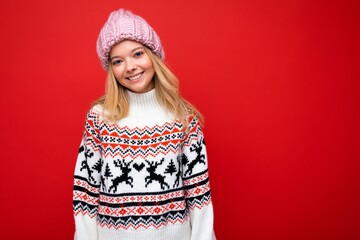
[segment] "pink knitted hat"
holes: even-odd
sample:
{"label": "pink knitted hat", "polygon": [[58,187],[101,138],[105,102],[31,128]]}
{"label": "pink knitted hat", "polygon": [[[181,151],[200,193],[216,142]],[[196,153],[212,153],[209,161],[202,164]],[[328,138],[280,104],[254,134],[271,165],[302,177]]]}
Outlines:
{"label": "pink knitted hat", "polygon": [[160,39],[152,27],[142,18],[125,9],[120,9],[111,13],[107,21],[101,30],[97,42],[97,53],[103,68],[107,71],[109,66],[108,67],[108,63],[109,54],[113,46],[122,41],[123,40],[133,40],[141,43],[148,47],[158,56],[162,59],[164,59],[165,55]]}

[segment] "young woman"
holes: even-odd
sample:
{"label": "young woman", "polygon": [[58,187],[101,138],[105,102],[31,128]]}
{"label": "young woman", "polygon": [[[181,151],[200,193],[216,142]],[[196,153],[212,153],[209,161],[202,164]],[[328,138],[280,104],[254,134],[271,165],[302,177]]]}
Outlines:
{"label": "young woman", "polygon": [[179,94],[178,81],[164,63],[164,53],[159,37],[143,18],[123,9],[111,13],[100,33],[97,43],[97,50],[102,66],[107,72],[106,92],[89,111],[85,123],[85,128],[75,168],[73,202],[76,229],[75,240],[208,240],[215,239],[213,231],[213,210],[211,201],[206,150],[201,124],[201,114]]}

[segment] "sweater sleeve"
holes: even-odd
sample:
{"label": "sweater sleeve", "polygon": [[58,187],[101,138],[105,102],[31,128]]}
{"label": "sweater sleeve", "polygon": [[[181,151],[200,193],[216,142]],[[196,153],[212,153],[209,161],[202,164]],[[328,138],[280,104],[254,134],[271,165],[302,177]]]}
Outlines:
{"label": "sweater sleeve", "polygon": [[203,134],[202,129],[197,118],[195,117],[191,119],[184,139],[182,160],[183,168],[183,182],[185,190],[185,196],[188,209],[190,214],[191,228],[191,240],[214,240],[215,238],[213,227],[213,210],[208,173],[208,167],[206,147]]}
{"label": "sweater sleeve", "polygon": [[96,123],[97,117],[98,116],[95,112],[90,111],[85,122],[85,130],[81,142],[75,168],[74,177],[73,200],[73,207],[75,222],[75,240],[98,240],[97,225],[96,220],[97,216],[99,199],[100,181],[100,177],[103,159],[102,161],[100,142],[100,137],[98,127]]}

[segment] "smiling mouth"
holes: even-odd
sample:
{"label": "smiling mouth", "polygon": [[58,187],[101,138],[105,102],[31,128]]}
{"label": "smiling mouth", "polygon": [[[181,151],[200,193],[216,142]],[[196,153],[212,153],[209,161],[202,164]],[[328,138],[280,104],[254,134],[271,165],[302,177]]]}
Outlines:
{"label": "smiling mouth", "polygon": [[140,78],[143,74],[145,72],[142,72],[138,74],[131,77],[126,77],[126,79],[131,80],[136,80]]}

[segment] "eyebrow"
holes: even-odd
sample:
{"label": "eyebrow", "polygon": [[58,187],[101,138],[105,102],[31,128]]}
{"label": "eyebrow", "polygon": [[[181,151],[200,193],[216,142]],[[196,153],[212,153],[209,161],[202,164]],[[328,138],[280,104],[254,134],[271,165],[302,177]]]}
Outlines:
{"label": "eyebrow", "polygon": [[[137,47],[131,50],[130,52],[132,53],[139,49],[144,49],[144,48],[142,45],[141,47]],[[119,58],[119,56],[114,56],[109,59],[112,60],[115,58]]]}

